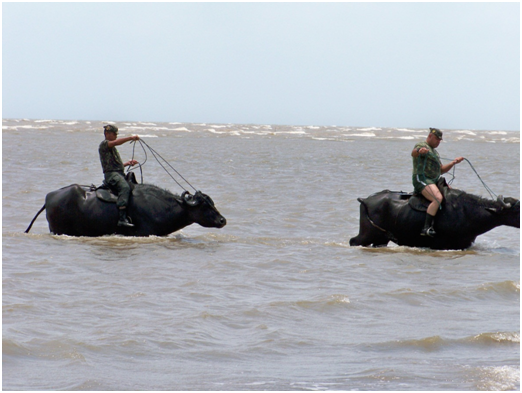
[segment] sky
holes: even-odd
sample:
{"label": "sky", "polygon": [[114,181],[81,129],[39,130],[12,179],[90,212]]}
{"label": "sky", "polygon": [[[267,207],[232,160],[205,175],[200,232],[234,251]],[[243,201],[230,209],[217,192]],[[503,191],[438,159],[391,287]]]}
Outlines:
{"label": "sky", "polygon": [[125,121],[347,126],[362,127],[395,127],[520,131],[520,3],[349,3],[263,3],[198,3],[4,3],[2,7],[2,118]]}

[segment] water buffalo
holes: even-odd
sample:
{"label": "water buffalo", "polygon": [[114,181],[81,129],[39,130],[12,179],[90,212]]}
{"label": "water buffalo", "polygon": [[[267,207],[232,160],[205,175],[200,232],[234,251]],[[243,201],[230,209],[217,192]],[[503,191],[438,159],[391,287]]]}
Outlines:
{"label": "water buffalo", "polygon": [[498,226],[505,225],[520,228],[520,200],[499,196],[496,201],[469,194],[459,190],[448,187],[445,181],[442,177],[438,185],[444,198],[441,209],[436,215],[434,228],[436,232],[436,237],[419,236],[424,223],[428,201],[421,197],[408,193],[385,190],[372,195],[365,199],[359,198],[360,206],[360,226],[358,236],[350,239],[350,246],[386,246],[391,241],[401,246],[422,247],[434,249],[465,249],[471,246],[478,236]]}
{"label": "water buffalo", "polygon": [[99,236],[113,234],[119,234],[129,236],[148,236],[153,235],[164,236],[181,229],[193,223],[197,223],[204,227],[210,227],[221,228],[226,225],[226,219],[219,213],[210,197],[198,191],[193,196],[186,191],[180,196],[152,185],[144,184],[133,184],[131,196],[127,210],[135,227],[125,227],[117,226],[118,218],[118,210],[115,203],[115,197],[106,190],[102,193],[94,187],[82,186],[75,184],[49,193],[46,197],[45,204],[35,217],[25,232],[27,233],[40,213],[45,209],[50,231],[54,234],[76,236]]}

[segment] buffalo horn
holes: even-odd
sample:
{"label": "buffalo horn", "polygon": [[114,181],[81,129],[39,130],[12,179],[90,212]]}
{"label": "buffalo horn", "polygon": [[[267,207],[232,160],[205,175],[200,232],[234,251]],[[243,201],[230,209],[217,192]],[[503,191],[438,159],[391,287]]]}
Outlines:
{"label": "buffalo horn", "polygon": [[497,200],[503,208],[510,208],[511,206],[511,204],[505,202],[503,197],[502,195],[498,195]]}
{"label": "buffalo horn", "polygon": [[197,204],[198,203],[196,198],[187,191],[184,191],[181,196],[182,198],[188,205],[192,206],[196,206]]}

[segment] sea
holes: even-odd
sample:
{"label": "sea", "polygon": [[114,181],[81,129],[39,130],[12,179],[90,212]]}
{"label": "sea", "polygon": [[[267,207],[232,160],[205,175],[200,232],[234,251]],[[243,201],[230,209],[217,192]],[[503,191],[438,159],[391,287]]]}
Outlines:
{"label": "sea", "polygon": [[[427,138],[427,129],[341,126],[283,125],[32,119],[2,119],[2,386],[4,390],[322,391],[364,391],[520,390],[520,229],[502,226],[478,237],[472,248],[460,251],[437,251],[393,245],[383,248],[350,247],[349,242],[359,231],[359,198],[384,190],[411,192],[411,154],[414,144]],[[134,171],[139,182],[151,183],[176,193],[196,189],[208,194],[228,221],[224,229],[204,228],[195,224],[164,237],[126,237],[113,235],[94,238],[51,235],[43,212],[28,234],[24,232],[50,192],[70,184],[101,185],[103,178],[98,153],[104,124],[117,124],[121,136],[139,135],[159,156],[137,144],[128,143],[117,147],[124,161],[134,158],[144,164]],[[520,198],[520,135],[519,131],[454,129],[444,130],[444,139],[438,150],[444,162],[463,155],[467,160],[445,175],[452,187],[489,198],[501,195]]]}

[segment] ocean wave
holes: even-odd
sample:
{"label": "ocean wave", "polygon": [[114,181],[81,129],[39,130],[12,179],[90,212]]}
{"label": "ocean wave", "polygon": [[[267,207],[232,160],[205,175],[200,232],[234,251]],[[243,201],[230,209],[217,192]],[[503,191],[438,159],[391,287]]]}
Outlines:
{"label": "ocean wave", "polygon": [[493,333],[483,333],[473,336],[454,339],[447,339],[440,336],[439,335],[416,339],[397,340],[380,344],[378,347],[383,347],[393,349],[418,349],[428,351],[433,351],[456,346],[470,346],[474,347],[479,346],[481,347],[495,345],[520,345],[520,336],[519,332],[495,332]]}
{"label": "ocean wave", "polygon": [[119,235],[106,235],[98,237],[77,236],[61,235],[55,235],[51,233],[37,234],[39,233],[25,233],[21,232],[4,232],[3,235],[13,237],[28,237],[36,239],[42,239],[51,238],[59,241],[68,242],[73,242],[97,245],[121,245],[144,244],[166,243],[179,241],[185,238],[185,237],[182,231],[174,232],[176,233],[164,237],[158,236],[138,237],[134,237]]}
{"label": "ocean wave", "polygon": [[361,133],[357,134],[358,133],[350,134],[349,135],[349,136],[353,136],[368,137],[374,137],[377,135],[374,133],[369,132],[365,133]]}
{"label": "ocean wave", "polygon": [[495,366],[473,367],[466,367],[468,376],[474,383],[476,390],[493,391],[520,390],[520,367],[504,365],[506,366]]}
{"label": "ocean wave", "polygon": [[520,294],[520,281],[512,281],[509,280],[501,282],[495,282],[483,284],[477,289],[482,292],[488,292],[492,291],[496,293],[503,294],[513,294],[511,293]]}
{"label": "ocean wave", "polygon": [[126,127],[121,127],[119,128],[120,132],[126,130],[132,130],[136,129],[141,130],[162,131],[164,130],[167,131],[172,131],[172,129],[167,127],[156,127],[148,126],[144,127],[140,126],[130,126]]}
{"label": "ocean wave", "polygon": [[2,126],[2,129],[8,130],[27,129],[43,130],[51,128],[50,126],[41,126],[23,125],[19,125],[15,126]]}
{"label": "ocean wave", "polygon": [[459,300],[467,300],[475,299],[482,300],[486,297],[494,296],[495,298],[499,296],[504,299],[509,298],[518,297],[520,292],[520,286],[519,282],[511,281],[504,281],[504,282],[484,284],[479,286],[465,287],[460,287],[456,289],[449,288],[442,290],[431,289],[425,291],[413,290],[409,288],[403,288],[378,294],[386,299],[391,298],[411,305],[420,306],[428,304],[450,304]]}
{"label": "ocean wave", "polygon": [[455,133],[471,135],[475,136],[477,135],[476,132],[475,132],[468,130],[458,130],[454,131],[450,131],[454,133]]}
{"label": "ocean wave", "polygon": [[4,337],[3,336],[2,345],[2,350],[3,356],[21,356],[28,355],[30,354],[30,350],[19,343],[13,340],[8,339]]}
{"label": "ocean wave", "polygon": [[336,307],[340,306],[343,307],[351,305],[350,299],[347,295],[341,294],[335,294],[327,296],[319,297],[309,300],[281,301],[278,301],[269,303],[269,307],[274,307],[286,309],[289,308],[308,309],[318,311],[329,311],[331,307]]}
{"label": "ocean wave", "polygon": [[294,131],[279,131],[273,132],[274,135],[281,134],[308,134],[303,130],[296,130]]}
{"label": "ocean wave", "polygon": [[53,340],[45,341],[41,339],[33,339],[30,341],[23,344],[11,340],[4,337],[2,341],[2,351],[4,356],[26,357],[26,356],[46,359],[51,360],[70,360],[74,362],[78,361],[82,362],[86,362],[85,357],[79,352],[85,348],[84,343],[71,344],[70,342],[62,340]]}
{"label": "ocean wave", "polygon": [[[251,124],[235,124],[231,123],[221,124],[166,122],[142,122],[86,121],[41,119],[37,120],[21,119],[3,119],[3,128],[6,132],[25,129],[30,130],[44,130],[48,128],[58,131],[62,129],[68,132],[92,132],[94,129],[91,124],[121,124],[121,129],[134,130],[149,130],[155,132],[196,132],[244,138],[251,138],[253,134],[262,137],[271,136],[286,138],[294,138],[306,137],[318,141],[338,141],[343,142],[359,138],[364,139],[371,138],[385,140],[420,140],[424,138],[425,130],[405,128],[360,127],[338,126],[273,125]],[[492,130],[462,130],[447,130],[445,139],[452,141],[462,140],[485,143],[520,143],[519,133],[510,131]]]}
{"label": "ocean wave", "polygon": [[494,333],[484,333],[465,339],[465,340],[473,343],[476,342],[487,345],[492,344],[503,343],[512,344],[510,343],[520,344],[520,332],[496,332]]}

